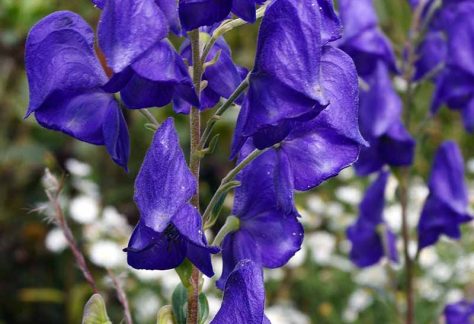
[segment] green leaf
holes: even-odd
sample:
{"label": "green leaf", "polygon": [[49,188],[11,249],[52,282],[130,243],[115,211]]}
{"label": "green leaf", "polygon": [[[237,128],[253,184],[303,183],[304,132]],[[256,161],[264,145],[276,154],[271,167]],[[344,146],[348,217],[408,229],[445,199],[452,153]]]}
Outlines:
{"label": "green leaf", "polygon": [[219,140],[220,134],[216,134],[210,141],[208,147],[208,154],[213,154],[215,150]]}
{"label": "green leaf", "polygon": [[199,296],[199,322],[200,324],[204,324],[209,314],[209,305],[207,299],[207,298],[204,293],[201,293]]}
{"label": "green leaf", "polygon": [[172,295],[172,306],[176,321],[177,324],[186,324],[186,319],[187,297],[187,289],[181,284],[179,284],[175,289]]}
{"label": "green leaf", "polygon": [[190,279],[191,279],[192,271],[192,263],[186,258],[175,270],[179,276],[181,281],[181,282],[185,288],[190,288],[191,284]]}
{"label": "green leaf", "polygon": [[105,302],[100,294],[95,294],[91,296],[91,297],[85,305],[83,315],[82,324],[112,324],[107,314]]}
{"label": "green leaf", "polygon": [[171,305],[166,305],[162,307],[161,307],[158,314],[157,319],[157,324],[175,324],[176,322],[175,318],[174,317],[173,310]]}

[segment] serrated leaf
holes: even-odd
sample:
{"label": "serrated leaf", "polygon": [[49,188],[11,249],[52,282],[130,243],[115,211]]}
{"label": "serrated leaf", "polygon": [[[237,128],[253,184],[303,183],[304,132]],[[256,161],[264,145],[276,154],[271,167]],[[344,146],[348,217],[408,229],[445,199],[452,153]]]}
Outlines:
{"label": "serrated leaf", "polygon": [[107,314],[105,302],[100,294],[95,294],[91,296],[91,297],[85,305],[83,315],[82,324],[112,324]]}

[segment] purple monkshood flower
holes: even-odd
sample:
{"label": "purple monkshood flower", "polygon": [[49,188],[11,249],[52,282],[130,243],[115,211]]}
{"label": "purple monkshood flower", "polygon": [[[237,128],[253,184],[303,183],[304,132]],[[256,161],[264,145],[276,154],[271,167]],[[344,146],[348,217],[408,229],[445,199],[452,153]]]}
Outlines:
{"label": "purple monkshood flower", "polygon": [[[227,235],[222,244],[223,268],[222,275],[217,284],[222,289],[227,278],[238,262],[245,259],[249,259],[262,266],[269,268],[277,268],[283,266],[300,249],[303,239],[304,229],[297,219],[298,214],[295,209],[293,200],[292,179],[289,173],[290,167],[288,160],[276,158],[281,153],[274,151],[270,151],[256,159],[239,174],[238,179],[242,184],[235,191],[234,205],[232,213],[239,221],[239,229]],[[246,156],[242,155],[241,159]]]}
{"label": "purple monkshood flower", "polygon": [[344,28],[343,38],[339,42],[338,46],[352,57],[356,65],[359,75],[363,77],[371,72],[376,66],[377,61],[382,60],[389,67],[392,72],[397,72],[395,57],[389,41],[378,26],[378,20],[376,12],[373,6],[372,0],[339,0],[339,10]]}
{"label": "purple monkshood flower", "polygon": [[31,30],[26,41],[25,62],[30,92],[30,101],[26,116],[34,113],[39,124],[46,128],[63,132],[79,140],[96,145],[104,145],[112,158],[116,163],[126,169],[129,155],[129,139],[127,127],[122,113],[113,96],[100,88],[107,82],[107,78],[94,51],[94,32],[86,22],[78,15],[68,11],[59,11],[44,18],[35,25]]}
{"label": "purple monkshood flower", "polygon": [[[221,97],[225,98],[229,98],[242,81],[247,76],[247,70],[234,64],[232,60],[231,51],[224,39],[220,38],[212,48],[209,53],[206,62],[213,60],[220,51],[218,60],[212,65],[205,68],[202,79],[207,81],[207,86],[202,90],[200,100],[201,104],[200,108],[205,109],[213,107],[218,103]],[[192,65],[192,56],[190,40],[186,40],[181,47],[181,56],[184,58]],[[189,113],[191,105],[178,97],[174,102],[174,110],[183,113]],[[202,33],[202,38],[209,37],[208,33]],[[236,103],[241,103],[241,100],[237,100]]]}
{"label": "purple monkshood flower", "polygon": [[326,1],[303,0],[297,2],[289,0],[276,0],[268,6],[260,28],[255,64],[249,78],[249,90],[239,117],[234,147],[235,152],[243,143],[245,138],[256,136],[262,139],[254,142],[258,148],[270,146],[282,140],[289,132],[291,122],[308,120],[314,118],[329,104],[328,95],[322,85],[322,78],[336,78],[336,76],[325,76],[321,73],[322,65],[322,46],[340,36],[341,29],[338,20],[330,3]]}
{"label": "purple monkshood flower", "polygon": [[351,260],[359,267],[367,267],[375,264],[384,256],[388,253],[391,261],[398,262],[398,256],[396,248],[396,238],[392,231],[389,230],[383,219],[383,213],[385,201],[385,190],[389,174],[387,171],[382,171],[375,182],[368,188],[362,201],[359,207],[359,216],[355,224],[351,225],[347,230],[347,235],[352,244],[350,255]]}
{"label": "purple monkshood flower", "polygon": [[174,99],[178,99],[190,105],[200,106],[199,99],[196,94],[195,89],[187,68],[182,58],[176,51],[168,40],[164,39],[156,43],[147,51],[140,56],[136,61],[119,73],[115,74],[104,87],[106,91],[111,93],[120,91],[121,97],[123,101],[128,108],[137,109],[157,106],[160,107],[167,105]]}
{"label": "purple monkshood flower", "polygon": [[237,323],[260,324],[271,324],[264,314],[265,293],[262,268],[250,260],[246,259],[239,262],[230,274],[225,284],[223,300],[221,307],[210,324],[233,324]]}
{"label": "purple monkshood flower", "polygon": [[172,119],[168,118],[155,133],[152,144],[147,153],[135,183],[135,192],[134,199],[140,212],[141,218],[132,235],[126,251],[129,265],[138,269],[160,270],[176,268],[187,258],[209,277],[213,276],[210,254],[216,253],[219,249],[208,246],[202,230],[201,216],[196,208],[189,204],[189,201],[196,191],[196,181],[187,166],[179,144],[179,140]]}
{"label": "purple monkshood flower", "polygon": [[451,141],[446,141],[441,145],[436,154],[431,173],[428,186],[430,191],[429,195],[424,205],[417,229],[418,233],[418,245],[419,250],[436,243],[439,238],[442,234],[447,235],[453,239],[457,239],[461,238],[460,225],[473,219],[468,212],[468,191],[464,179],[464,168],[462,155],[456,143]]}
{"label": "purple monkshood flower", "polygon": [[415,142],[403,125],[401,120],[402,106],[401,100],[393,88],[389,73],[384,63],[379,61],[371,74],[365,77],[369,90],[361,89],[360,94],[359,123],[362,134],[369,143],[370,147],[363,147],[358,161],[354,165],[356,170],[359,175],[367,175],[373,172],[379,171],[384,165],[397,166],[406,166],[411,164],[414,156]]}
{"label": "purple monkshood flower", "polygon": [[444,316],[447,324],[468,324],[474,322],[474,303],[463,300],[456,303],[451,304],[447,305],[444,310]]}
{"label": "purple monkshood flower", "polygon": [[236,15],[248,22],[252,23],[256,21],[256,5],[262,5],[266,0],[222,0],[218,1],[214,0],[202,0],[198,1],[194,0],[179,0],[179,15],[183,28],[188,31],[203,26],[209,26],[222,21],[228,16],[231,11]]}

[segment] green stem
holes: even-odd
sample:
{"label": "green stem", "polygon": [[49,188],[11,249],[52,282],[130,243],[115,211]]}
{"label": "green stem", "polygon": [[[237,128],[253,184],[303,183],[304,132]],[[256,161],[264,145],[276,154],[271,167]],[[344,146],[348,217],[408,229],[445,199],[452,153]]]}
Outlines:
{"label": "green stem", "polygon": [[220,230],[214,239],[212,245],[215,246],[220,246],[226,235],[232,232],[233,232],[237,231],[240,227],[240,219],[235,216],[231,215],[232,216],[228,216],[224,225]]}
{"label": "green stem", "polygon": [[157,128],[159,128],[160,124],[157,120],[151,113],[148,109],[139,109],[139,112],[149,120],[151,124],[152,124]]}

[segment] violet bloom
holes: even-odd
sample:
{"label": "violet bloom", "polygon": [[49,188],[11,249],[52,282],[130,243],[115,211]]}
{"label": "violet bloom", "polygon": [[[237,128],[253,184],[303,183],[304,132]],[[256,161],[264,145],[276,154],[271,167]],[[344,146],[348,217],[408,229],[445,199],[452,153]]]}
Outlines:
{"label": "violet bloom", "polygon": [[26,42],[25,61],[30,91],[30,102],[26,116],[34,113],[39,124],[47,128],[65,133],[79,140],[96,145],[104,145],[112,158],[116,163],[126,169],[129,153],[129,140],[127,127],[122,113],[113,96],[103,91],[101,87],[107,82],[107,78],[94,51],[94,32],[86,22],[78,15],[68,11],[59,11],[44,18],[31,29]]}
{"label": "violet bloom", "polygon": [[187,68],[181,57],[176,51],[168,40],[164,39],[156,43],[129,66],[119,73],[115,74],[104,88],[108,92],[120,92],[122,100],[128,108],[137,109],[157,106],[158,107],[164,106],[168,104],[174,99],[179,99],[191,105],[199,107],[200,105],[195,89]]}
{"label": "violet bloom", "polygon": [[402,104],[401,100],[393,88],[389,73],[384,63],[380,61],[376,65],[375,69],[371,75],[366,76],[366,80],[369,90],[361,89],[360,94],[359,121],[362,134],[366,140],[370,143],[370,146],[362,148],[359,159],[354,165],[356,170],[359,175],[367,175],[373,172],[379,171],[384,165],[396,166],[405,166],[410,165],[413,161],[415,145],[415,141],[407,131],[401,122]]}
{"label": "violet bloom", "polygon": [[[213,60],[220,51],[219,59],[212,65],[207,67],[204,72],[202,79],[207,81],[207,86],[202,90],[200,100],[201,104],[200,109],[205,109],[213,107],[218,103],[221,97],[225,98],[229,98],[247,75],[247,70],[234,64],[232,60],[231,51],[224,39],[220,38],[212,48],[209,53],[206,62]],[[190,104],[179,98],[173,102],[175,111],[183,113],[189,113],[191,107]],[[189,40],[185,40],[181,48],[181,54],[192,66],[192,60],[191,45]],[[208,33],[201,33],[203,38],[209,37]],[[236,103],[242,103],[238,99]]]}
{"label": "violet bloom", "polygon": [[253,23],[256,19],[256,5],[262,5],[266,0],[222,0],[218,1],[214,0],[202,0],[198,1],[192,0],[179,0],[179,15],[183,28],[189,31],[204,26],[210,26],[223,20],[228,16],[231,11],[236,15],[248,22]]}
{"label": "violet bloom", "polygon": [[142,166],[135,183],[135,192],[134,199],[140,211],[141,218],[130,239],[129,245],[126,249],[129,265],[138,269],[160,270],[176,268],[186,257],[209,277],[213,276],[210,253],[215,253],[219,250],[208,246],[202,230],[201,216],[195,207],[188,203],[196,190],[196,181],[187,166],[179,144],[179,140],[172,119],[168,118],[155,133],[152,144],[146,155]]}
{"label": "violet bloom", "polygon": [[440,236],[443,234],[453,239],[457,239],[461,238],[460,225],[473,219],[468,212],[468,190],[464,180],[464,168],[462,155],[456,143],[451,141],[446,141],[441,145],[436,154],[428,184],[430,191],[429,195],[425,203],[418,226],[418,242],[419,250],[436,243]]}
{"label": "violet bloom", "polygon": [[249,90],[238,120],[238,130],[241,146],[244,138],[255,136],[266,138],[265,143],[261,141],[255,141],[256,146],[260,148],[270,146],[282,140],[288,133],[291,122],[308,120],[317,116],[329,103],[328,99],[321,84],[322,73],[321,68],[322,46],[340,36],[340,26],[333,9],[328,1],[303,0],[298,2],[287,0],[276,0],[268,6],[260,28],[255,64],[249,78]]}
{"label": "violet bloom", "polygon": [[397,70],[394,53],[389,41],[378,26],[378,20],[377,15],[373,6],[372,0],[339,0],[341,18],[344,28],[344,34],[338,46],[352,57],[356,65],[359,75],[363,77],[371,72],[376,66],[377,61],[381,60],[389,67],[392,72],[396,72]]}
{"label": "violet bloom", "polygon": [[[385,190],[389,174],[387,171],[382,171],[375,182],[368,188],[362,201],[359,207],[359,216],[355,224],[351,225],[347,230],[347,235],[352,244],[350,255],[351,260],[359,267],[367,267],[376,264],[384,256],[389,255],[390,260],[398,263],[398,256],[396,248],[396,238],[392,231],[389,230],[383,219],[383,213],[385,202]],[[385,235],[381,235],[383,230]]]}
{"label": "violet bloom", "polygon": [[474,305],[472,302],[464,301],[464,300],[459,302],[447,305],[444,310],[444,316],[447,324],[468,324],[473,322],[474,318]]}
{"label": "violet bloom", "polygon": [[262,269],[255,263],[247,259],[239,262],[230,274],[225,284],[224,294],[221,307],[210,324],[233,324],[237,323],[258,324],[271,324],[264,314],[265,293]]}

